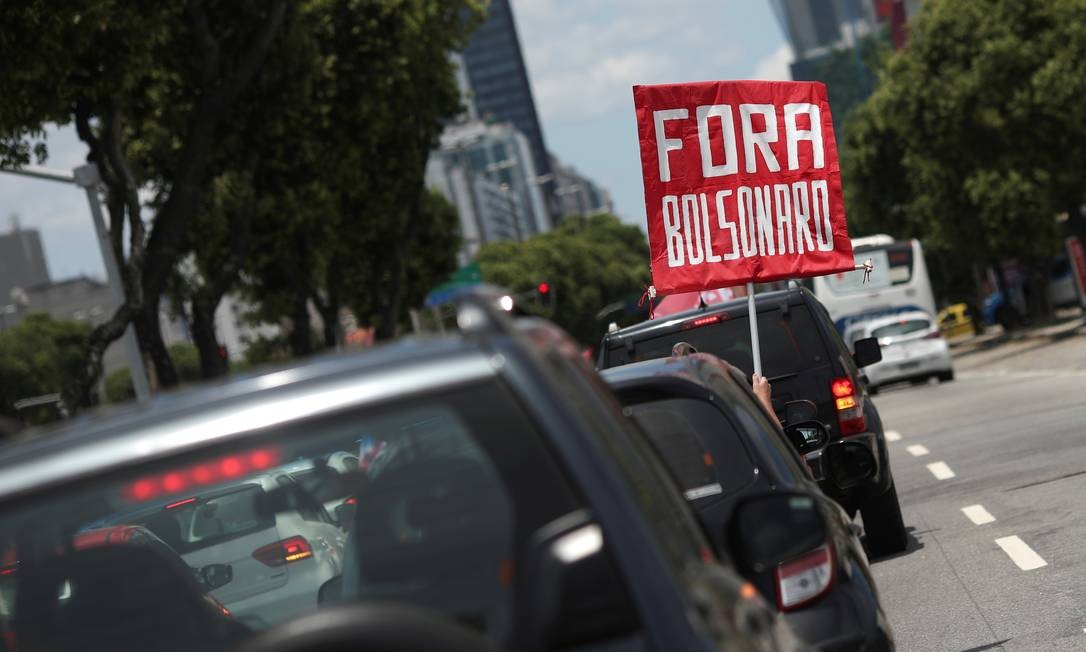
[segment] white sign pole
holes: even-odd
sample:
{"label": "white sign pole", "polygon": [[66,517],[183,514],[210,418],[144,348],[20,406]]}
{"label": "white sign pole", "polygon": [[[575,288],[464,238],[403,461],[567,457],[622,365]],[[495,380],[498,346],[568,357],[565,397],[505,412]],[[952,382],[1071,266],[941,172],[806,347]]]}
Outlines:
{"label": "white sign pole", "polygon": [[752,355],[754,363],[754,373],[761,376],[762,370],[757,323],[757,315],[755,301],[755,291],[753,282],[748,282],[746,285],[748,300],[748,314],[750,326],[752,349]]}

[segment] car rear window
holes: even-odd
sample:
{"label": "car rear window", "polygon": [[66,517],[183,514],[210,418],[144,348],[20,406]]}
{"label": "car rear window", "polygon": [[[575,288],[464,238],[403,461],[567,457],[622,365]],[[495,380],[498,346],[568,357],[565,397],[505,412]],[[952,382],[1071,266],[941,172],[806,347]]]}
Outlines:
{"label": "car rear window", "polygon": [[259,484],[245,484],[208,497],[195,497],[178,501],[151,515],[131,520],[131,524],[144,526],[180,554],[203,549],[273,527],[275,523],[274,514],[258,505],[265,492]]}
{"label": "car rear window", "polygon": [[299,471],[295,471],[291,473],[296,482],[316,500],[325,503],[349,497],[349,487],[347,483],[337,482],[339,474],[326,468],[318,472],[316,468]]}
{"label": "car rear window", "polygon": [[[701,352],[710,353],[726,360],[749,375],[754,369],[749,324],[746,318],[725,318],[718,322],[635,341],[631,352],[624,342],[616,342],[610,345],[604,367],[610,367],[637,361],[671,356],[671,348],[678,342],[688,342]],[[829,358],[812,316],[806,305],[790,306],[787,311],[776,308],[758,312],[758,323],[763,372],[768,378],[791,375],[814,366],[825,365]]]}
{"label": "car rear window", "polygon": [[682,398],[655,401],[630,406],[631,415],[647,434],[654,447],[663,459],[688,500],[733,493],[752,482],[755,465],[730,420],[718,409],[705,401]]}
{"label": "car rear window", "polygon": [[931,321],[926,319],[908,319],[872,329],[871,334],[872,337],[880,338],[898,336],[909,334],[926,330],[931,328]]}

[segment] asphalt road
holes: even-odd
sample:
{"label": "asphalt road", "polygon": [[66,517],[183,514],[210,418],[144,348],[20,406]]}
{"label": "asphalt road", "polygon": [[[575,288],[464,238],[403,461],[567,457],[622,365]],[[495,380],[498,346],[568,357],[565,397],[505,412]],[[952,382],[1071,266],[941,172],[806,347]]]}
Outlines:
{"label": "asphalt road", "polygon": [[951,383],[888,389],[875,398],[887,430],[896,432],[901,438],[890,443],[892,467],[910,536],[910,548],[903,554],[873,562],[873,571],[900,650],[958,652],[988,650],[1086,650],[1086,336],[1081,328],[1077,335],[1056,340],[1036,339],[1009,343],[987,350],[968,351],[956,358],[957,379]]}

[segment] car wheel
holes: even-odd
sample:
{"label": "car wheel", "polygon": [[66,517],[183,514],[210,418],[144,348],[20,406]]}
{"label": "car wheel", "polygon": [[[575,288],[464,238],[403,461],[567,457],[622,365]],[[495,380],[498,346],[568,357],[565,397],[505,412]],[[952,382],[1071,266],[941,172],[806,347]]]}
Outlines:
{"label": "car wheel", "polygon": [[938,378],[939,382],[949,382],[954,380],[954,372],[952,369],[947,371],[939,373]]}
{"label": "car wheel", "polygon": [[871,395],[877,395],[879,392],[879,386],[873,384],[868,386],[868,393]]}
{"label": "car wheel", "polygon": [[878,557],[903,552],[907,546],[907,535],[895,486],[891,484],[890,488],[881,495],[869,499],[860,509],[866,534],[867,546],[872,557]]}

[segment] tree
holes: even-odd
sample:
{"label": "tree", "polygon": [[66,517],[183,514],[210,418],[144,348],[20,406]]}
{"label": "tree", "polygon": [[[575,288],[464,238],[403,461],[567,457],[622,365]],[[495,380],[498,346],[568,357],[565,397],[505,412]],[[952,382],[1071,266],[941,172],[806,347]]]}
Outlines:
{"label": "tree", "polygon": [[[553,308],[546,314],[582,343],[595,344],[602,337],[606,324],[596,315],[606,306],[640,292],[650,282],[648,245],[644,235],[637,227],[623,223],[613,215],[567,217],[556,229],[521,242],[487,243],[476,255],[485,280],[518,293],[532,292],[540,282],[548,282],[554,295]],[[526,304],[527,311],[535,308],[530,304]]]}
{"label": "tree", "polygon": [[83,364],[83,353],[92,329],[84,323],[54,319],[45,313],[32,313],[18,325],[0,333],[0,414],[17,419],[22,418],[33,424],[56,419],[56,409],[34,411],[29,415],[19,413],[13,405],[17,400],[58,393],[68,407],[83,394],[79,382],[79,371]]}
{"label": "tree", "polygon": [[311,337],[308,306],[314,306],[324,322],[319,345],[333,347],[340,339],[336,331],[340,310],[347,306],[361,323],[375,326],[382,337],[394,335],[410,307],[420,302],[426,291],[455,267],[456,215],[445,203],[423,190],[425,163],[445,120],[460,111],[460,99],[448,53],[463,46],[482,9],[477,1],[386,0],[366,2],[336,0],[326,3],[315,37],[322,64],[305,103],[295,111],[301,117],[283,135],[299,143],[283,161],[283,191],[277,194],[279,211],[256,223],[254,257],[244,275],[248,296],[261,306],[260,313],[267,321],[292,323],[290,342],[295,355],[307,354],[317,345]]}
{"label": "tree", "polygon": [[[126,300],[109,320],[95,328],[88,339],[84,368],[77,376],[83,392],[78,404],[91,404],[104,350],[133,321],[142,347],[153,360],[160,381],[169,386],[177,381],[158,325],[158,302],[182,252],[182,239],[199,206],[210,154],[224,119],[258,73],[289,8],[287,0],[195,0],[168,2],[149,0],[121,3],[110,0],[79,0],[59,4],[41,0],[5,3],[0,51],[0,98],[0,164],[19,165],[47,157],[41,129],[45,123],[73,124],[89,151],[88,159],[98,164],[106,192],[110,237],[115,257],[120,261]],[[168,166],[144,167],[142,139],[168,133],[175,150]],[[156,195],[153,221],[145,223],[139,192],[151,187]]]}
{"label": "tree", "polygon": [[1028,263],[1048,257],[1055,250],[1060,228],[1055,215],[1067,212],[1072,229],[1084,232],[1080,208],[1086,188],[1086,111],[1080,99],[1086,91],[1086,25],[1079,18],[1086,13],[1086,0],[929,0],[910,24],[909,47],[892,57],[880,77],[879,87],[846,125],[847,141],[842,156],[848,215],[858,231],[886,230],[896,235],[923,237],[928,251],[957,280],[967,276],[966,268],[977,261],[995,265],[1011,257]]}

